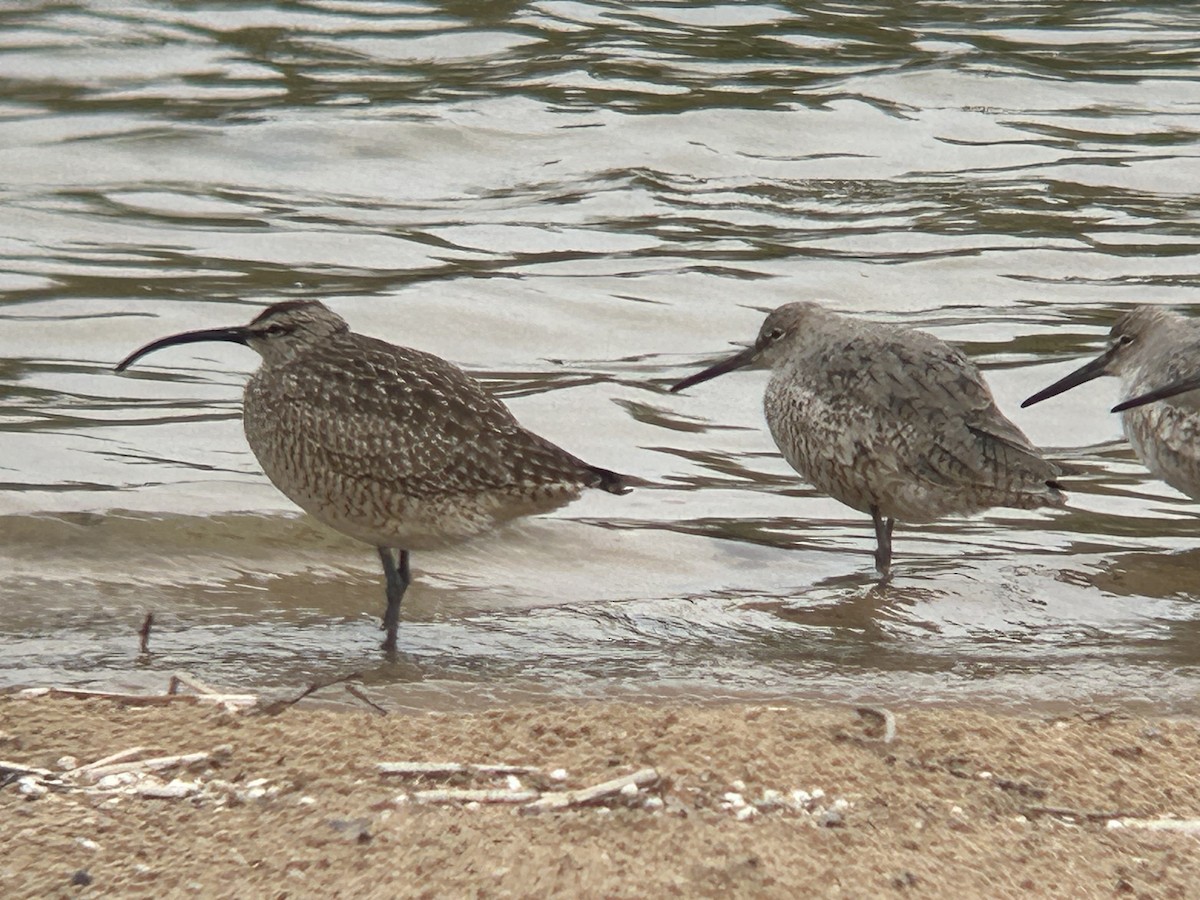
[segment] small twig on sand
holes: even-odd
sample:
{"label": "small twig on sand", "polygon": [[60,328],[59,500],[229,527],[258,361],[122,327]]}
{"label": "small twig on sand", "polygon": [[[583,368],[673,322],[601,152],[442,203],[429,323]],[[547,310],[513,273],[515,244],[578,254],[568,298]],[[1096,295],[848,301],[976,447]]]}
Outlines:
{"label": "small twig on sand", "polygon": [[521,790],[515,791],[504,789],[437,789],[412,792],[411,799],[416,803],[446,803],[450,802],[463,803],[475,802],[482,803],[526,803],[539,799],[539,792],[535,790]]}
{"label": "small twig on sand", "polygon": [[32,776],[38,779],[54,778],[56,774],[49,770],[21,763],[0,760],[0,788],[23,777]]}
{"label": "small twig on sand", "polygon": [[1171,819],[1162,818],[1158,819],[1117,819],[1121,827],[1153,831],[1168,831],[1200,835],[1200,819]]}
{"label": "small twig on sand", "polygon": [[101,766],[94,766],[86,770],[87,777],[93,781],[98,781],[106,775],[128,772],[138,773],[147,772],[159,772],[178,767],[187,767],[210,761],[211,755],[207,750],[193,753],[114,763]]}
{"label": "small twig on sand", "polygon": [[[163,694],[137,694],[99,690],[61,687],[44,687],[23,689],[13,694],[17,699],[28,700],[43,697],[71,698],[89,700],[107,700],[127,706],[163,706],[178,702],[189,703],[206,703],[224,706],[227,710],[234,711],[253,706],[258,702],[258,696],[247,694],[228,694],[216,692],[206,686],[203,693],[185,694],[178,692],[179,683],[190,683],[177,674],[168,686],[168,692]],[[200,685],[193,680],[192,686]]]}
{"label": "small twig on sand", "polygon": [[349,694],[376,711],[381,715],[388,715],[388,710],[368,697],[360,688],[353,684],[348,683],[343,686]]}
{"label": "small twig on sand", "polygon": [[312,682],[295,697],[277,700],[266,704],[259,708],[258,713],[264,715],[276,715],[296,704],[310,695],[325,688],[338,684],[361,678],[362,672],[354,672],[318,682]]}
{"label": "small twig on sand", "polygon": [[[249,694],[228,694],[220,691],[203,682],[194,676],[184,672],[176,672],[171,675],[165,696],[198,702],[218,704],[230,711],[256,706],[259,697]],[[186,687],[196,692],[195,694],[183,694],[180,687]]]}
{"label": "small twig on sand", "polygon": [[222,693],[196,678],[196,677],[184,672],[176,672],[171,675],[168,683],[167,694],[175,695],[180,693],[180,687],[187,687],[202,695],[214,695]]}
{"label": "small twig on sand", "polygon": [[142,654],[149,654],[149,641],[154,617],[152,612],[146,614],[141,627],[138,632],[140,640],[139,651]]}
{"label": "small twig on sand", "polygon": [[66,774],[73,775],[90,773],[97,769],[114,766],[121,763],[128,763],[143,757],[149,753],[161,752],[148,748],[138,746],[121,751],[72,769]]}
{"label": "small twig on sand", "polygon": [[568,791],[547,792],[521,808],[521,813],[537,813],[547,811],[554,811],[591,804],[623,793],[630,785],[640,789],[657,783],[660,779],[658,772],[652,768],[646,768],[625,776],[586,788]]}
{"label": "small twig on sand", "polygon": [[493,775],[525,775],[536,774],[539,770],[533,767],[498,764],[472,764],[417,762],[380,762],[377,767],[379,774],[386,775],[416,777],[445,777],[466,774]]}
{"label": "small twig on sand", "polygon": [[896,723],[894,715],[887,709],[878,707],[858,706],[854,710],[863,719],[873,719],[881,726],[883,732],[880,740],[886,744],[894,742],[896,734]]}
{"label": "small twig on sand", "polygon": [[1106,821],[1114,819],[1134,819],[1139,818],[1139,814],[1125,811],[1092,811],[1052,806],[1030,806],[1021,811],[1027,817],[1032,817],[1044,815],[1091,821]]}
{"label": "small twig on sand", "polygon": [[1025,797],[1035,800],[1045,799],[1048,795],[1048,789],[1002,777],[996,777],[992,782],[999,790],[1011,791]]}
{"label": "small twig on sand", "polygon": [[193,696],[149,695],[59,687],[53,688],[30,688],[17,692],[16,697],[20,699],[31,699],[44,696],[108,700],[130,706],[157,706],[166,705],[177,699],[196,700]]}

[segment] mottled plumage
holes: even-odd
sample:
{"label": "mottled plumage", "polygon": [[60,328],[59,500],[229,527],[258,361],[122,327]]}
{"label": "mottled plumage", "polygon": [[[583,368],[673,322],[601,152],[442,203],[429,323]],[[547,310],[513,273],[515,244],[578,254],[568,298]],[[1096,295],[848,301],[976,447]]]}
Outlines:
{"label": "mottled plumage", "polygon": [[1024,508],[1063,505],[1064,497],[1054,480],[1060,473],[998,409],[978,369],[961,352],[925,332],[854,319],[809,303],[792,303],[777,308],[766,318],[754,346],[673,386],[673,392],[743,366],[766,366],[773,370],[764,398],[764,411],[773,438],[790,465],[817,489],[855,509],[871,514],[877,530],[876,566],[886,575],[890,564],[892,529],[895,521],[927,522],[951,513],[970,513],[997,505]]}
{"label": "mottled plumage", "polygon": [[1200,320],[1191,319],[1160,307],[1138,306],[1124,314],[1113,324],[1104,353],[1023,402],[1023,406],[1031,405],[1104,375],[1119,376],[1122,401],[1113,410],[1121,413],[1122,428],[1140,460],[1155,475],[1192,498],[1200,499],[1200,395],[1184,393],[1200,384],[1195,377],[1200,366]]}
{"label": "mottled plumage", "polygon": [[[247,326],[187,333],[162,339],[138,350],[118,366],[118,372],[145,354],[174,344],[221,339],[245,344],[261,354],[264,361],[245,386],[244,425],[247,440],[269,479],[293,502],[329,526],[378,548],[388,584],[387,649],[394,649],[400,597],[408,581],[408,551],[447,545],[475,537],[519,516],[553,510],[577,498],[584,488],[597,487],[616,494],[627,491],[621,475],[588,464],[522,427],[502,403],[466,372],[439,357],[354,333],[341,317],[317,301],[289,301],[269,307]],[[390,547],[400,551],[398,569]]]}

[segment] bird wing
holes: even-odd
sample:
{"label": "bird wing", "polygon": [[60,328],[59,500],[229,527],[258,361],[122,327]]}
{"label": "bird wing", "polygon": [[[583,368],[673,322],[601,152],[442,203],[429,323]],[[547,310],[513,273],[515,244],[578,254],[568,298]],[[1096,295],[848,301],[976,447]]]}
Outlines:
{"label": "bird wing", "polygon": [[283,364],[279,372],[282,401],[293,408],[289,419],[300,424],[306,436],[343,476],[370,481],[404,482],[406,491],[423,497],[565,483],[582,485],[595,483],[594,469],[560,448],[523,428],[503,403],[466,372],[437,356],[350,333]]}
{"label": "bird wing", "polygon": [[[867,443],[902,448],[901,452],[885,455],[897,469],[940,485],[969,484],[997,485],[1015,480],[1042,484],[1060,474],[1058,468],[1044,460],[1020,429],[1000,412],[979,370],[961,351],[924,332],[909,331],[902,340],[872,334],[856,336],[831,351],[831,357],[821,365],[839,402],[852,409]],[[867,360],[857,369],[845,365],[846,358]]]}

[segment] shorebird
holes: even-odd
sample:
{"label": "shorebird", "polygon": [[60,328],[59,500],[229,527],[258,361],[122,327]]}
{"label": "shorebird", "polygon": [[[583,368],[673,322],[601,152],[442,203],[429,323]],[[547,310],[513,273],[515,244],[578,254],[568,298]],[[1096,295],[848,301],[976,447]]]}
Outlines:
{"label": "shorebird", "polygon": [[871,515],[876,537],[875,566],[886,579],[890,569],[894,522],[925,523],[948,514],[967,514],[994,506],[1029,508],[1064,505],[1065,497],[1056,481],[1061,469],[1044,459],[1017,426],[1001,414],[977,367],[958,350],[922,331],[858,320],[806,302],[782,305],[767,316],[752,346],[672,386],[673,393],[742,367],[767,367],[773,371],[764,396],[764,412],[772,435],[786,461],[816,488],[852,508]]}
{"label": "shorebird", "polygon": [[1154,400],[1171,398],[1190,389],[1184,382],[1195,374],[1200,361],[1200,321],[1157,306],[1138,306],[1123,314],[1112,326],[1106,348],[1099,356],[1023,401],[1022,407],[1030,406],[1104,375],[1119,376],[1123,401],[1112,409],[1120,413],[1124,431],[1138,458],[1154,475],[1194,499],[1200,499],[1200,405],[1195,398],[1180,398],[1147,406]]}
{"label": "shorebird", "polygon": [[439,357],[352,332],[345,320],[318,301],[286,301],[268,307],[247,325],[182,333],[156,340],[133,352],[115,367],[119,373],[146,354],[178,344],[221,340],[245,345],[259,353],[263,362],[244,387],[243,422],[246,439],[266,475],[284,495],[324,524],[377,548],[386,581],[385,650],[395,651],[401,599],[411,579],[409,551],[446,546],[478,536],[515,517],[551,511],[577,498],[585,487],[627,493],[626,476],[586,463],[521,426],[504,404],[468,373]]}

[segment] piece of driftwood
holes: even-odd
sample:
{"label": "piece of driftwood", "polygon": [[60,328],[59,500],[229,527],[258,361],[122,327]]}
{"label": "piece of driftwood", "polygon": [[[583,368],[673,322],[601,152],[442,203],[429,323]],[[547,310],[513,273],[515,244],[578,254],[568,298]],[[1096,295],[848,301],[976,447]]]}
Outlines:
{"label": "piece of driftwood", "polygon": [[81,773],[91,780],[95,782],[108,775],[128,772],[136,774],[154,772],[160,772],[175,768],[192,766],[201,763],[208,762],[212,756],[207,750],[193,753],[143,759],[129,760],[93,767]]}
{"label": "piece of driftwood", "polygon": [[46,696],[79,699],[96,699],[112,701],[126,706],[163,706],[178,702],[189,703],[207,703],[221,705],[234,709],[256,705],[258,696],[246,694],[225,694],[217,693],[195,694],[172,693],[156,694],[137,694],[89,689],[54,687],[52,688],[31,688],[18,691],[15,696],[21,699],[32,699]]}
{"label": "piece of driftwood", "polygon": [[275,700],[259,707],[257,713],[270,716],[276,715],[288,709],[314,693],[325,688],[353,680],[361,680],[362,672],[353,672],[347,674],[311,683],[300,692],[292,697]]}
{"label": "piece of driftwood", "polygon": [[347,683],[343,686],[346,692],[371,708],[381,715],[388,715],[388,710],[383,706],[369,698],[362,690],[352,683]]}
{"label": "piece of driftwood", "polygon": [[539,799],[539,792],[535,790],[521,790],[515,791],[503,789],[435,789],[412,792],[411,798],[414,802],[421,803],[526,803]]}
{"label": "piece of driftwood", "polygon": [[1138,819],[1123,818],[1110,821],[1110,827],[1115,821],[1117,827],[1154,831],[1166,831],[1200,835],[1200,819],[1171,819],[1167,818],[1147,819]]}
{"label": "piece of driftwood", "polygon": [[407,777],[447,777],[466,774],[481,775],[525,775],[536,774],[539,770],[533,767],[501,764],[472,764],[424,762],[381,762],[377,767],[379,774],[383,775]]}
{"label": "piece of driftwood", "polygon": [[1082,810],[1065,807],[1047,806],[1030,806],[1022,810],[1024,815],[1031,818],[1042,815],[1076,819],[1088,821],[1106,821],[1116,819],[1141,819],[1137,814],[1126,811],[1096,811]]}
{"label": "piece of driftwood", "polygon": [[133,747],[110,755],[84,765],[78,766],[66,774],[73,775],[90,773],[99,768],[103,768],[129,762],[144,757],[148,754],[162,752],[157,750],[143,747]]}
{"label": "piece of driftwood", "polygon": [[133,788],[133,793],[144,798],[165,799],[182,799],[201,792],[201,784],[182,782],[177,780],[166,784],[140,784]]}
{"label": "piece of driftwood", "polygon": [[53,688],[33,688],[20,691],[16,696],[20,698],[32,698],[45,696],[81,699],[102,699],[132,706],[159,706],[166,705],[178,699],[196,701],[192,695],[140,694],[73,688],[55,687]]}
{"label": "piece of driftwood", "polygon": [[[255,706],[258,702],[258,696],[250,694],[233,694],[223,692],[210,686],[194,676],[184,672],[174,672],[168,681],[167,696],[182,698],[191,698],[190,702],[218,704],[231,711]],[[181,686],[190,688],[195,694],[185,694],[180,691]]]}
{"label": "piece of driftwood", "polygon": [[38,779],[49,779],[56,778],[57,774],[47,769],[9,761],[0,760],[0,787],[24,777],[32,776]]}
{"label": "piece of driftwood", "polygon": [[659,775],[655,768],[646,768],[627,775],[586,788],[574,790],[548,792],[522,807],[522,813],[536,813],[546,811],[553,811],[588,805],[621,794],[627,787],[632,786],[638,789],[655,784],[659,781]]}
{"label": "piece of driftwood", "polygon": [[187,687],[201,695],[216,695],[224,693],[213,688],[189,673],[178,671],[171,675],[168,683],[167,694],[173,695],[180,694],[180,687]]}

